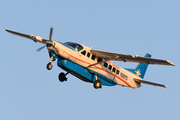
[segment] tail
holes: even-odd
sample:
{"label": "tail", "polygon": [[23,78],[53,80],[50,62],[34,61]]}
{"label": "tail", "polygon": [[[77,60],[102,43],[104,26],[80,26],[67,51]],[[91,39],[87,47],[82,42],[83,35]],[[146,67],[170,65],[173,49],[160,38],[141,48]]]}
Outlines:
{"label": "tail", "polygon": [[[136,67],[135,69],[125,69],[127,70],[135,74],[136,74],[143,79],[147,69],[148,65],[148,64],[139,63]],[[151,55],[148,53],[146,53],[145,57],[151,58]]]}

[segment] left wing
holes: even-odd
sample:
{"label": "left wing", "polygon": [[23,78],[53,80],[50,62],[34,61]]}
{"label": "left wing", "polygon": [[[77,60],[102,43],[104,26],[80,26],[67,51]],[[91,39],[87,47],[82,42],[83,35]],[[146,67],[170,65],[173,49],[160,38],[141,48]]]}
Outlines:
{"label": "left wing", "polygon": [[136,56],[124,54],[116,53],[108,52],[104,51],[96,50],[91,49],[90,52],[98,57],[99,57],[106,60],[113,60],[117,61],[132,62],[142,63],[149,64],[154,64],[167,65],[176,66],[173,63],[167,60],[156,59],[152,58],[140,57],[137,55]]}
{"label": "left wing", "polygon": [[38,42],[46,44],[53,44],[53,42],[47,39],[41,38],[43,37],[31,35],[18,32],[6,29],[5,28],[6,31],[12,34],[16,35],[30,39],[34,41],[34,42]]}

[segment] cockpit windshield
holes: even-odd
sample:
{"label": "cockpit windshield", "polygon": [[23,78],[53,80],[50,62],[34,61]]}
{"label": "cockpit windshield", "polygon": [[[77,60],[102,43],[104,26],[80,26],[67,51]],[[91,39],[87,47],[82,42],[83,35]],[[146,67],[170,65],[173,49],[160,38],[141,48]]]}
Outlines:
{"label": "cockpit windshield", "polygon": [[83,48],[83,46],[77,43],[67,42],[65,43],[63,43],[71,47],[76,51],[78,52],[82,50]]}

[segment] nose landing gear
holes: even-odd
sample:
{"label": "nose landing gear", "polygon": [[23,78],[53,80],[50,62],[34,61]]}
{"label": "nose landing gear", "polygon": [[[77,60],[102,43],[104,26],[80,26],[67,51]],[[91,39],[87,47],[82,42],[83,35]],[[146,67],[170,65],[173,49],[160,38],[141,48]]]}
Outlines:
{"label": "nose landing gear", "polygon": [[46,67],[47,67],[48,70],[51,70],[53,66],[52,63],[53,62],[49,62]]}
{"label": "nose landing gear", "polygon": [[53,66],[52,63],[52,61],[55,61],[55,58],[52,56],[51,55],[50,62],[46,65],[48,66],[46,66],[48,70],[51,70]]}

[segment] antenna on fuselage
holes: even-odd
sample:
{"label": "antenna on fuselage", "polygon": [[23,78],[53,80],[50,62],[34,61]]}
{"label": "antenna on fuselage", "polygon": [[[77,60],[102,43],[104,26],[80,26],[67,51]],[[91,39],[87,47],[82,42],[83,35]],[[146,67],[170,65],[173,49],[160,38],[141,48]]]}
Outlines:
{"label": "antenna on fuselage", "polygon": [[91,50],[94,46],[94,45],[90,48]]}

